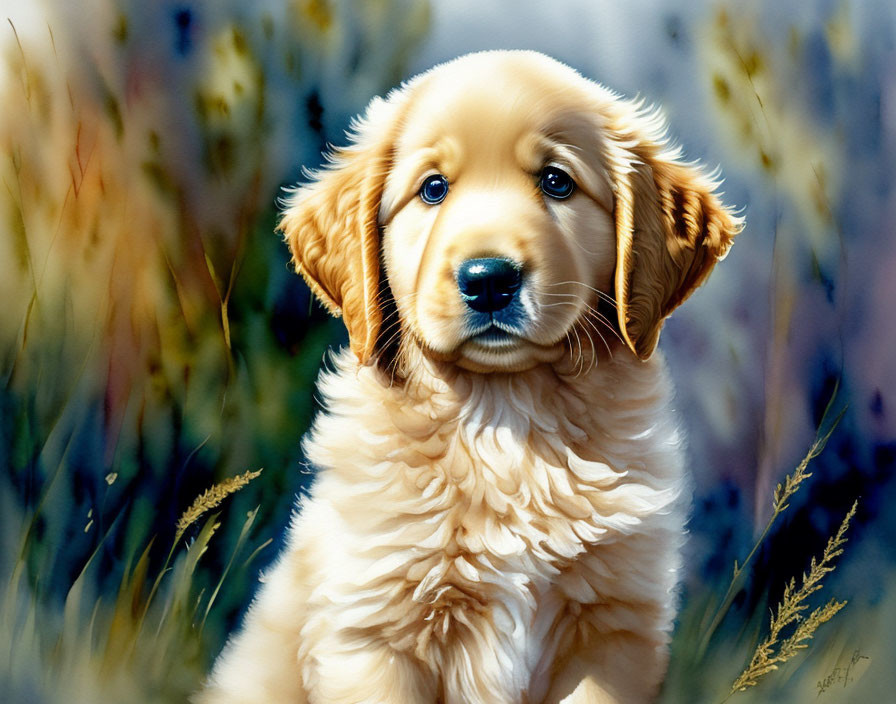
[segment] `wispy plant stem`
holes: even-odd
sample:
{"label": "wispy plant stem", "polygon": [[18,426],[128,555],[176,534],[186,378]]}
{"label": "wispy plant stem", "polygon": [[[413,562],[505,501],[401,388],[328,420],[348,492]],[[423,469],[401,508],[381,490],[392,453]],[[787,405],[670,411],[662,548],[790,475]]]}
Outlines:
{"label": "wispy plant stem", "polygon": [[135,633],[140,633],[150,607],[162,581],[169,568],[170,564],[178,545],[186,530],[206,512],[218,506],[227,497],[243,488],[251,481],[261,474],[263,468],[256,471],[249,471],[226,480],[209,488],[196,498],[189,508],[182,514],[177,524],[175,537],[164,563],[155,580],[145,603]]}
{"label": "wispy plant stem", "polygon": [[777,518],[789,507],[789,501],[797,491],[802,482],[812,476],[807,470],[810,462],[821,454],[834,430],[844,415],[846,407],[841,410],[825,431],[826,420],[831,410],[838,391],[839,383],[834,389],[820,421],[817,435],[812,445],[793,473],[785,477],[784,482],[777,485],[774,493],[772,514],[745,560],[741,563],[735,560],[732,576],[725,593],[714,612],[712,620],[700,639],[697,654],[698,659],[703,659],[711,639],[727,613],[740,587],[741,577],[768,535]]}
{"label": "wispy plant stem", "polygon": [[[785,586],[784,593],[770,621],[769,634],[756,648],[749,664],[733,683],[727,696],[722,700],[723,704],[735,694],[756,685],[759,679],[795,656],[799,650],[805,649],[819,626],[829,620],[847,604],[831,598],[825,605],[816,608],[807,617],[802,614],[808,607],[805,602],[808,597],[821,589],[824,577],[835,569],[833,562],[843,551],[843,546],[847,541],[846,532],[857,508],[856,501],[844,518],[836,534],[829,539],[820,560],[812,558],[808,572],[804,573],[798,589],[794,578]],[[796,623],[790,635],[782,639],[784,629]]]}
{"label": "wispy plant stem", "polygon": [[227,496],[240,490],[264,471],[260,469],[254,472],[249,471],[231,478],[227,479],[220,483],[214,485],[195,499],[193,503],[182,515],[178,522],[175,543],[179,542],[185,531],[202,515],[207,511],[218,506]]}

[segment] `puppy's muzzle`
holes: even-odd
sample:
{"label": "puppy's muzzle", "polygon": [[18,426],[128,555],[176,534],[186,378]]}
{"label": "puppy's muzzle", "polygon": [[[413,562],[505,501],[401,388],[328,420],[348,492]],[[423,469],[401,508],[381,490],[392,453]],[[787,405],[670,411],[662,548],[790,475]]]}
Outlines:
{"label": "puppy's muzzle", "polygon": [[493,313],[504,309],[512,303],[520,289],[522,282],[522,272],[518,264],[510,260],[498,258],[478,258],[467,260],[460,265],[456,276],[457,284],[463,300],[470,309],[479,313]]}

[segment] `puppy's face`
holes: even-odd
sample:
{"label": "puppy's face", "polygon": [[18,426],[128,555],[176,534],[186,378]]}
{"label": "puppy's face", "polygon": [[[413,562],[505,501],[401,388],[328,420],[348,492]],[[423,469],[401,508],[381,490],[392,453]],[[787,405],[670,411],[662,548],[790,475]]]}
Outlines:
{"label": "puppy's face", "polygon": [[[716,198],[716,183],[667,146],[663,121],[637,104],[626,101],[548,57],[532,52],[490,52],[465,56],[417,77],[384,100],[375,99],[355,128],[352,145],[335,153],[329,168],[293,195],[281,222],[297,268],[332,313],[343,315],[353,348],[362,363],[385,356],[384,350],[414,345],[430,356],[479,372],[516,371],[559,359],[573,347],[599,349],[612,334],[642,360],[653,352],[664,318],[698,286],[727,251],[741,224]],[[398,320],[383,319],[388,298],[394,300]],[[601,298],[612,306],[606,316],[597,310]]]}
{"label": "puppy's face", "polygon": [[[379,208],[386,276],[407,333],[430,353],[476,371],[519,370],[562,356],[573,325],[596,308],[598,291],[612,295],[616,250],[612,190],[602,157],[601,132],[589,96],[562,76],[510,61],[496,64],[488,55],[479,55],[480,66],[452,63],[420,85],[404,117]],[[594,323],[588,329],[599,335],[600,329]]]}

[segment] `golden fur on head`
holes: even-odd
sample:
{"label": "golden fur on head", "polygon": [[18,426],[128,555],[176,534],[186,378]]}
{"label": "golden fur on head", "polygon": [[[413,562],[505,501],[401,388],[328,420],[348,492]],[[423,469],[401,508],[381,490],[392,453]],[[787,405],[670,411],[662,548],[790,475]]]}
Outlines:
{"label": "golden fur on head", "polygon": [[[281,223],[298,269],[331,313],[344,316],[353,350],[363,364],[375,354],[383,320],[380,256],[386,263],[389,290],[398,308],[404,343],[412,342],[441,357],[480,371],[517,370],[558,358],[569,331],[585,314],[596,289],[616,303],[616,329],[629,348],[644,360],[654,351],[663,321],[707,276],[716,261],[723,257],[742,224],[715,196],[716,183],[670,148],[659,116],[540,55],[528,52],[486,52],[441,66],[371,104],[363,120],[356,125],[351,146],[338,151],[315,181],[293,193]],[[485,256],[508,257],[523,266],[529,284],[523,296],[528,316],[526,332],[500,350],[486,349],[465,337],[463,304],[454,277],[461,260]],[[561,166],[575,178],[578,192],[566,201],[551,202],[536,189],[537,175],[548,164]],[[435,208],[416,197],[425,176],[439,172],[450,182],[450,198]],[[496,72],[502,89],[480,79],[481,71]],[[391,328],[384,340],[399,337]]]}
{"label": "golden fur on head", "polygon": [[[304,445],[317,471],[317,480],[291,526],[288,545],[268,574],[239,634],[231,639],[198,701],[204,704],[470,704],[643,704],[655,696],[666,668],[684,526],[684,459],[661,355],[652,355],[663,320],[705,277],[729,246],[740,224],[718,201],[713,182],[667,147],[658,120],[552,59],[530,52],[491,52],[463,57],[417,78],[369,108],[352,141],[314,181],[293,194],[281,224],[299,270],[330,311],[344,316],[353,351],[340,353],[318,386],[325,405]],[[512,302],[497,308],[476,308],[472,288],[462,295],[464,267],[486,261],[515,277]],[[574,190],[555,198],[543,180],[546,168],[563,170],[574,179]],[[449,184],[443,198],[421,198],[421,184],[437,173]],[[380,372],[385,361],[402,382]]]}

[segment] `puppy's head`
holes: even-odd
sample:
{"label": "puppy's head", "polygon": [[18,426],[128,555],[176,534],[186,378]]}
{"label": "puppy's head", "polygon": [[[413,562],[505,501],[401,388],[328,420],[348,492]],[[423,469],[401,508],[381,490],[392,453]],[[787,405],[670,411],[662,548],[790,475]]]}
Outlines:
{"label": "puppy's head", "polygon": [[[514,371],[557,360],[570,351],[572,336],[607,337],[614,334],[640,359],[654,351],[664,318],[698,286],[727,251],[742,223],[714,195],[717,184],[667,146],[662,122],[636,104],[621,99],[558,62],[532,52],[489,52],[466,56],[425,73],[383,99],[375,99],[355,129],[351,146],[337,152],[330,166],[312,183],[294,192],[281,223],[297,267],[317,295],[334,314],[343,314],[353,350],[364,364],[397,339],[432,356],[477,371]],[[397,318],[384,326],[383,312],[387,301]]]}

